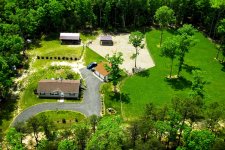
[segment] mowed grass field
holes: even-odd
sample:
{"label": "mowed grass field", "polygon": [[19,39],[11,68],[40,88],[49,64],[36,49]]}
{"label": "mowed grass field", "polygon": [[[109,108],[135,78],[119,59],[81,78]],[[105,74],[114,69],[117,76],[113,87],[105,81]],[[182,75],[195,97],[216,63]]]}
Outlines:
{"label": "mowed grass field", "polygon": [[59,40],[52,40],[50,41],[41,41],[40,46],[39,48],[36,48],[32,50],[28,51],[31,54],[39,56],[46,56],[53,57],[57,56],[62,57],[77,57],[77,58],[81,56],[81,54],[83,47],[82,45],[61,45]]}
{"label": "mowed grass field", "polygon": [[[171,99],[176,96],[183,97],[189,96],[190,89],[191,85],[191,81],[193,80],[191,71],[196,69],[200,69],[203,73],[204,79],[208,82],[205,86],[205,103],[216,101],[224,104],[225,98],[224,94],[225,92],[225,77],[224,66],[214,59],[216,56],[217,50],[214,43],[209,40],[200,32],[196,33],[195,38],[197,41],[196,45],[192,48],[185,58],[185,68],[181,73],[182,79],[173,83],[166,81],[166,76],[169,75],[171,60],[165,57],[161,57],[161,49],[156,45],[159,45],[160,35],[160,31],[154,29],[147,33],[146,36],[147,45],[151,54],[156,65],[155,67],[148,70],[143,73],[132,76],[127,78],[122,87],[122,92],[127,94],[130,100],[129,103],[123,103],[123,115],[128,118],[135,118],[140,116],[144,113],[145,105],[151,102],[159,106],[166,105],[170,105]],[[173,75],[177,74],[178,66],[177,67],[178,61],[176,60],[174,64],[173,71]],[[163,36],[164,40],[171,37],[172,33],[168,32],[164,32]]]}

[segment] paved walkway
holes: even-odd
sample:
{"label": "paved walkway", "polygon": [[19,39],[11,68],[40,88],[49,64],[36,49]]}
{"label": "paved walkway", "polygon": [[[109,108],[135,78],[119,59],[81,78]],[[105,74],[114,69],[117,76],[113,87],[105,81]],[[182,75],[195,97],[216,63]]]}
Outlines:
{"label": "paved walkway", "polygon": [[94,114],[99,116],[100,115],[101,107],[100,96],[99,92],[100,84],[102,83],[99,79],[95,77],[91,71],[86,69],[87,68],[82,68],[84,69],[80,69],[81,74],[85,81],[86,81],[87,88],[88,89],[84,90],[84,96],[83,94],[84,99],[82,103],[55,103],[57,102],[51,103],[43,103],[32,106],[28,108],[21,113],[16,117],[12,123],[12,125],[14,125],[19,122],[22,122],[27,120],[31,117],[41,112],[49,110],[64,110],[77,111],[82,113],[87,116],[90,116]]}

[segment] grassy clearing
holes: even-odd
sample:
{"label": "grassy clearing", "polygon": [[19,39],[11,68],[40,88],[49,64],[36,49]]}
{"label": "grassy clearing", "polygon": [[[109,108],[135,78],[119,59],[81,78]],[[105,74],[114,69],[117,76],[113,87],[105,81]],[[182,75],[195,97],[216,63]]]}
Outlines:
{"label": "grassy clearing", "polygon": [[[77,74],[71,71],[70,67],[60,66],[50,66],[50,67],[43,69],[41,69],[29,76],[26,82],[27,84],[21,96],[20,103],[20,108],[23,109],[38,103],[49,102],[54,102],[57,100],[53,99],[40,99],[34,94],[34,90],[37,89],[38,83],[41,79],[49,79],[53,78],[57,79],[58,78],[62,78],[67,79],[69,74],[73,75],[73,79],[80,79],[80,76]],[[21,83],[24,84],[24,83],[25,82]]]}
{"label": "grassy clearing", "polygon": [[[74,124],[77,122],[79,122],[85,119],[86,117],[82,114],[78,112],[68,111],[48,111],[40,113],[36,116],[39,117],[42,115],[46,115],[49,119],[51,121],[53,121],[56,126],[57,129],[65,129],[69,128]],[[66,121],[64,124],[62,121],[62,119],[65,119]]]}
{"label": "grassy clearing", "polygon": [[85,65],[87,65],[92,62],[98,62],[105,61],[107,60],[92,50],[88,47],[87,47],[85,51],[84,57],[84,61]]}
{"label": "grassy clearing", "polygon": [[79,58],[81,55],[83,47],[82,46],[68,45],[61,45],[59,40],[54,40],[50,41],[42,41],[39,47],[40,48],[31,49],[33,50],[28,50],[28,54],[30,54],[32,56],[46,56],[53,57],[58,56],[71,57],[75,57]]}
{"label": "grassy clearing", "polygon": [[80,37],[82,41],[83,42],[87,42],[89,40],[95,40],[98,35],[102,33],[102,30],[99,30],[95,31],[91,33],[82,33],[81,32]]}
{"label": "grassy clearing", "polygon": [[[214,44],[204,37],[202,33],[197,33],[195,37],[198,41],[196,45],[192,48],[185,58],[185,68],[181,74],[183,78],[181,80],[174,82],[166,82],[165,77],[169,74],[171,61],[167,58],[159,56],[161,55],[160,48],[156,47],[159,43],[160,37],[160,31],[156,30],[152,30],[146,34],[147,41],[147,45],[154,60],[156,64],[156,66],[142,73],[140,73],[126,79],[122,88],[122,91],[128,95],[131,101],[127,104],[123,103],[123,110],[126,117],[131,118],[139,117],[144,112],[145,104],[152,102],[160,106],[166,104],[170,104],[171,98],[175,96],[184,97],[188,96],[189,94],[192,78],[191,70],[200,69],[204,72],[204,76],[208,83],[205,87],[206,95],[205,102],[213,101],[217,101],[223,103],[224,99],[223,93],[225,92],[225,72],[221,71],[223,67],[219,62],[214,59],[217,51]],[[163,36],[164,39],[169,38],[172,34],[169,32],[164,32]],[[173,74],[177,74],[177,62],[175,62]]]}

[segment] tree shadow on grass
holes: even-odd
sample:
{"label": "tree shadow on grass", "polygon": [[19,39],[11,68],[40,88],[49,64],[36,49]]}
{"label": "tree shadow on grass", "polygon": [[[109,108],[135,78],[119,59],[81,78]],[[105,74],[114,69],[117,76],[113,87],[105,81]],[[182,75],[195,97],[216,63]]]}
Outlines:
{"label": "tree shadow on grass", "polygon": [[222,62],[224,63],[220,63],[222,64],[222,68],[221,71],[225,72],[225,62]]}
{"label": "tree shadow on grass", "polygon": [[50,33],[44,37],[45,42],[46,41],[50,41],[55,40],[57,39],[58,41],[59,37],[59,33]]}
{"label": "tree shadow on grass", "polygon": [[137,73],[138,76],[143,77],[149,77],[150,76],[150,72],[149,69],[147,70],[145,70]]}
{"label": "tree shadow on grass", "polygon": [[183,67],[184,70],[185,68],[186,72],[187,72],[191,74],[192,74],[192,71],[197,70],[202,70],[198,67],[193,66],[186,64],[184,64]]}
{"label": "tree shadow on grass", "polygon": [[119,101],[121,101],[125,103],[130,103],[130,98],[128,94],[122,93],[116,92],[118,93],[114,93],[110,95],[110,99],[113,101],[121,102]]}
{"label": "tree shadow on grass", "polygon": [[[13,113],[17,107],[16,105],[17,103],[16,99],[18,98],[16,97],[12,98],[12,96],[8,96],[10,97],[9,99],[5,99],[0,102],[0,133],[4,132],[4,129],[2,128],[3,122],[4,120],[8,121],[12,119],[13,117]],[[1,134],[0,136],[0,142],[1,140]]]}
{"label": "tree shadow on grass", "polygon": [[173,89],[178,90],[184,90],[182,89],[190,88],[192,84],[192,82],[182,77],[178,77],[180,78],[170,79],[166,78],[165,80]]}

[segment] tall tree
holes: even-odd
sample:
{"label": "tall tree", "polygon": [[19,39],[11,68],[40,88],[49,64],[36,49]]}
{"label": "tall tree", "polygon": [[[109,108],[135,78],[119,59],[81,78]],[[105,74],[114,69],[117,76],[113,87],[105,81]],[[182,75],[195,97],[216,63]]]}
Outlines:
{"label": "tall tree", "polygon": [[213,132],[217,134],[219,131],[219,120],[222,119],[223,111],[222,107],[221,107],[220,103],[216,102],[212,102],[214,103],[210,103],[207,107],[205,111],[205,116],[207,124],[208,129],[209,129]]}
{"label": "tall tree", "polygon": [[77,124],[73,126],[74,134],[75,134],[75,138],[77,145],[78,149],[84,150],[86,147],[87,142],[90,135],[90,128],[89,124],[88,124],[84,122],[84,123]]}
{"label": "tall tree", "polygon": [[171,59],[170,75],[169,76],[171,79],[173,65],[174,59],[175,59],[178,52],[179,45],[178,40],[176,36],[175,36],[172,38],[168,39],[164,42],[163,43],[161,48],[162,50],[162,55]]}
{"label": "tall tree", "polygon": [[217,31],[219,35],[220,41],[220,47],[218,49],[217,56],[216,54],[216,58],[218,61],[219,53],[222,51],[223,54],[225,50],[225,19],[222,19],[219,23],[218,28],[217,26]]}
{"label": "tall tree", "polygon": [[178,31],[179,35],[177,35],[179,40],[179,54],[178,52],[179,58],[178,73],[178,77],[179,77],[181,70],[182,72],[182,67],[184,63],[185,54],[189,51],[192,46],[194,46],[195,42],[193,36],[196,30],[194,29],[192,25],[190,25],[184,24],[186,25],[182,25],[184,26],[178,29]]}
{"label": "tall tree", "polygon": [[123,132],[121,126],[122,121],[120,117],[118,116],[112,116],[110,117],[105,117],[100,120],[102,121],[100,121],[96,131],[95,134],[93,134],[89,141],[87,146],[87,150],[96,150],[96,149],[100,150],[109,149],[113,149],[120,150],[123,144]]}
{"label": "tall tree", "polygon": [[139,50],[144,48],[144,44],[142,42],[144,38],[144,36],[141,32],[137,31],[135,32],[131,32],[131,33],[129,37],[129,42],[134,46],[136,51],[135,54],[133,54],[132,58],[135,59],[135,68],[137,68],[136,61],[137,61],[137,57],[139,54]]}
{"label": "tall tree", "polygon": [[36,147],[38,147],[39,139],[39,133],[41,130],[41,123],[37,117],[31,117],[27,122],[27,126],[31,132],[33,132],[35,139],[36,143]]}
{"label": "tall tree", "polygon": [[6,135],[6,139],[8,146],[9,144],[9,149],[14,150],[24,150],[24,148],[20,140],[21,140],[21,135],[22,137],[21,133],[17,132],[15,128],[10,128]]}
{"label": "tall tree", "polygon": [[110,77],[113,83],[114,89],[114,93],[118,92],[117,91],[116,86],[118,84],[118,80],[120,76],[120,71],[119,64],[120,66],[123,62],[124,61],[122,57],[122,53],[118,52],[119,53],[115,53],[111,56],[107,55],[106,58],[109,61],[110,65],[106,65],[105,68],[106,66],[106,71],[107,69],[110,73]]}
{"label": "tall tree", "polygon": [[154,15],[155,20],[159,23],[161,31],[160,42],[160,46],[161,48],[162,40],[163,30],[169,25],[173,22],[175,21],[174,12],[173,10],[166,6],[164,6],[160,7],[155,13],[155,17]]}
{"label": "tall tree", "polygon": [[97,115],[93,115],[89,117],[89,121],[92,127],[93,134],[94,133],[95,133],[97,125],[100,120],[100,119]]}
{"label": "tall tree", "polygon": [[53,135],[52,131],[53,131],[55,126],[54,125],[53,121],[50,121],[50,120],[46,115],[42,114],[41,115],[39,119],[42,127],[44,131],[44,133],[46,137],[48,140],[52,140],[53,139]]}
{"label": "tall tree", "polygon": [[205,93],[204,88],[205,83],[206,85],[206,81],[204,81],[204,79],[202,75],[202,72],[200,70],[196,70],[192,72],[193,74],[193,79],[191,88],[191,92],[190,94],[192,97],[201,96],[199,97],[204,98],[204,91]]}
{"label": "tall tree", "polygon": [[65,139],[65,140],[59,142],[58,145],[58,150],[76,150],[77,148],[74,142],[70,140]]}
{"label": "tall tree", "polygon": [[185,139],[184,137],[184,144],[185,142],[184,147],[185,149],[196,150],[202,149],[206,150],[210,150],[212,147],[215,140],[215,137],[210,131],[206,130],[197,130],[191,131],[191,129],[187,129],[186,131],[185,129],[184,135]]}
{"label": "tall tree", "polygon": [[209,36],[211,36],[213,32],[213,36],[214,39],[217,24],[220,19],[222,13],[224,12],[225,8],[225,1],[223,0],[210,0],[210,4],[214,12],[215,12],[212,17],[212,20],[210,29]]}

